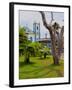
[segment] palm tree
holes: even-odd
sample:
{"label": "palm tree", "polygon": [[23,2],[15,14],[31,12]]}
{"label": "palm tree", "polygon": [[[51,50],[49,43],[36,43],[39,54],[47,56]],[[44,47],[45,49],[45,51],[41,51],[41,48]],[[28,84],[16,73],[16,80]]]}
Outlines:
{"label": "palm tree", "polygon": [[26,63],[30,63],[30,56],[34,56],[34,57],[38,55],[39,53],[39,49],[41,48],[41,44],[38,42],[32,42],[28,44],[25,49],[25,55],[24,53],[25,57],[24,63],[25,62]]}
{"label": "palm tree", "polygon": [[25,52],[24,56],[25,55],[24,63],[29,64],[30,62],[30,56],[34,54],[34,48],[30,46],[26,46]]}

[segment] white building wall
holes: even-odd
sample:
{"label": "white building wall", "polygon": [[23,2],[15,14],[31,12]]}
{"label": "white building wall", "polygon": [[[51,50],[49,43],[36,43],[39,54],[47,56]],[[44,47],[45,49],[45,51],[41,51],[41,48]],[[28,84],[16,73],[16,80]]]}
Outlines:
{"label": "white building wall", "polygon": [[29,33],[28,38],[30,41],[32,37],[32,42],[36,41],[35,40],[35,35],[34,34],[30,34]]}

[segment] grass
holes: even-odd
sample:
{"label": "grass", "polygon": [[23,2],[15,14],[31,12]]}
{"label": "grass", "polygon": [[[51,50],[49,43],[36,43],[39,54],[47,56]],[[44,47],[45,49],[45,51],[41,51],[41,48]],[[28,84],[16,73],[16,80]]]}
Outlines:
{"label": "grass", "polygon": [[49,55],[49,57],[48,55],[46,59],[43,59],[42,57],[42,59],[38,57],[30,57],[30,62],[32,62],[28,64],[24,64],[24,56],[21,56],[19,60],[19,79],[26,79],[39,78],[50,78],[63,77],[64,75],[64,60],[60,60],[60,64],[59,65],[55,65],[53,64],[53,60],[51,55]]}

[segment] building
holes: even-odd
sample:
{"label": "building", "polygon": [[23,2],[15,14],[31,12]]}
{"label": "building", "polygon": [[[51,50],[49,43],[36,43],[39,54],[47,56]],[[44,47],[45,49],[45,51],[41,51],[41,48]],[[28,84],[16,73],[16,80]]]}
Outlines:
{"label": "building", "polygon": [[33,42],[35,41],[35,34],[32,30],[27,27],[23,27],[26,29],[26,32],[28,39],[29,40]]}
{"label": "building", "polygon": [[41,38],[40,37],[39,42],[48,47],[51,48],[51,39],[49,38]]}
{"label": "building", "polygon": [[35,41],[38,41],[40,38],[40,23],[33,23],[33,31],[35,35]]}
{"label": "building", "polygon": [[28,40],[32,41],[33,42],[37,41],[45,45],[45,46],[49,46],[47,47],[51,48],[51,39],[49,38],[47,38],[47,33],[45,34],[45,38],[41,38],[40,35],[40,23],[33,23],[33,30],[31,30],[27,27],[25,27],[27,36],[28,36]]}
{"label": "building", "polygon": [[40,38],[40,23],[33,23],[33,30],[30,30],[29,27],[23,27],[26,29],[26,33],[28,37],[28,40],[31,40],[33,42],[38,41]]}

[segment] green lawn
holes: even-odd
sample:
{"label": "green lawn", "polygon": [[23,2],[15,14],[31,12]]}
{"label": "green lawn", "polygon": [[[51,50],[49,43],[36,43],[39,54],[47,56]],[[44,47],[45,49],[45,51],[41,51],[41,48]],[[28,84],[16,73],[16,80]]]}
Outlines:
{"label": "green lawn", "polygon": [[19,60],[19,79],[25,79],[38,78],[49,78],[62,77],[64,76],[64,60],[60,60],[60,64],[58,65],[53,65],[53,61],[52,56],[49,55],[49,57],[48,55],[46,59],[41,59],[38,57],[30,57],[30,62],[32,63],[28,64],[24,64],[24,56],[21,56]]}

